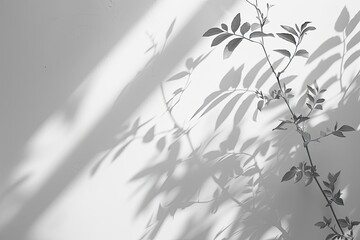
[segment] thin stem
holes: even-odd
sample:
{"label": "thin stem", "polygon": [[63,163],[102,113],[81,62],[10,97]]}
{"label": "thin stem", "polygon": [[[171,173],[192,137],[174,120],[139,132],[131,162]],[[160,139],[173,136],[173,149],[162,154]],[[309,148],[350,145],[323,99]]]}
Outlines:
{"label": "thin stem", "polygon": [[293,55],[292,55],[287,64],[282,71],[281,70],[278,74],[279,78],[281,74],[284,73],[289,66],[292,61],[296,55],[296,54],[298,47],[300,44],[302,40],[302,37],[300,37],[299,40],[296,45],[295,48]]}
{"label": "thin stem", "polygon": [[[281,73],[276,73],[272,64],[271,63],[264,45],[264,41],[262,37],[262,41],[260,45],[261,45],[265,55],[268,63],[270,66],[272,71],[275,76],[280,89],[283,94],[283,90],[281,86],[280,79],[280,77],[279,79]],[[319,188],[327,202],[336,221],[343,235],[344,235],[344,233],[340,225],[337,217],[331,204],[319,182],[316,176],[314,178]],[[289,110],[293,117],[294,123],[296,126],[295,121],[295,115],[286,98],[282,95],[282,98],[286,104]],[[306,143],[305,147],[308,158],[310,163],[313,168],[313,163],[309,150],[308,146]],[[258,10],[257,4],[257,0],[255,5],[251,3],[247,0],[247,2],[251,4],[253,6]],[[283,71],[285,71],[288,66],[289,66],[292,59],[291,59],[288,64]],[[302,139],[304,143],[306,142],[305,138],[301,135]],[[261,20],[259,19],[261,27],[261,31],[262,29]],[[257,10],[258,15],[259,17],[259,14]]]}
{"label": "thin stem", "polygon": [[[316,176],[314,176],[314,178],[318,186],[318,187],[322,193],[328,204],[335,219],[340,229],[342,234],[344,235],[344,233],[339,222],[337,217],[332,206],[330,201],[326,195],[318,180]],[[314,167],[312,159],[310,154],[308,145],[305,145],[306,152],[310,163],[312,168],[313,167]],[[306,140],[305,139],[302,135],[302,139],[305,144]]]}
{"label": "thin stem", "polygon": [[268,54],[264,45],[264,43],[263,43],[261,44],[260,44],[266,57],[268,63],[272,71],[276,78],[279,88],[281,91],[282,93],[283,91],[280,81],[279,77],[274,68],[271,62],[270,61]]}
{"label": "thin stem", "polygon": [[334,131],[333,131],[329,133],[328,133],[323,136],[317,137],[319,138],[311,139],[310,142],[319,142],[319,140],[333,134]]}

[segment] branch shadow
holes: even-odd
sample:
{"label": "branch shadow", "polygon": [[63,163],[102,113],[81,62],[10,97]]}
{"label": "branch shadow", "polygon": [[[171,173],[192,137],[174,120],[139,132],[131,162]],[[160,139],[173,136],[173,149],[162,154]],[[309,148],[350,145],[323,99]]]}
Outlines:
{"label": "branch shadow", "polygon": [[[88,135],[86,139],[68,156],[54,172],[43,186],[35,194],[25,201],[13,218],[0,228],[0,239],[27,239],[29,232],[40,216],[46,212],[52,205],[73,182],[79,174],[91,164],[91,161],[96,154],[111,149],[120,142],[114,136],[120,131],[126,131],[127,124],[126,123],[128,119],[139,106],[161,81],[166,78],[170,70],[176,66],[178,59],[184,56],[194,45],[198,41],[198,37],[193,34],[203,25],[205,21],[209,24],[207,20],[211,14],[215,19],[223,14],[219,9],[214,9],[213,4],[215,1],[210,0],[205,3],[204,7],[191,18],[188,25],[179,33],[179,37],[175,38],[164,50],[162,53],[153,57],[145,69],[135,77],[120,94],[112,109]],[[144,10],[153,3],[148,1],[139,9],[138,13],[142,15]],[[10,170],[18,164],[16,161],[8,164],[4,164],[6,170]],[[227,1],[221,4],[229,8],[236,1]],[[77,112],[77,106],[69,106],[72,112]],[[122,21],[128,28],[129,26],[128,21]],[[130,19],[137,18],[139,15],[133,15]],[[97,169],[101,166],[101,161],[99,161]],[[11,159],[17,158],[19,156],[16,154]],[[6,179],[8,175],[0,175]],[[139,129],[137,125],[133,130]],[[129,11],[126,7],[123,11]],[[68,121],[71,121],[71,113]],[[35,122],[41,122],[39,118]],[[22,140],[28,137],[22,136]],[[53,109],[53,104],[49,108]],[[94,175],[97,170],[93,170]],[[49,114],[43,114],[42,117]],[[30,131],[26,134],[30,135]],[[65,98],[65,95],[60,99]]]}
{"label": "branch shadow", "polygon": [[[188,216],[188,223],[177,239],[249,239],[253,240],[270,239],[320,239],[324,235],[313,226],[323,216],[331,216],[320,196],[315,184],[305,187],[300,184],[293,186],[284,184],[279,188],[281,176],[295,163],[303,162],[306,155],[300,137],[296,135],[296,130],[271,134],[269,128],[270,141],[260,137],[250,138],[243,142],[238,142],[241,135],[240,126],[246,113],[255,109],[253,116],[257,116],[258,110],[252,107],[255,98],[254,94],[244,97],[244,93],[236,93],[237,86],[242,82],[245,88],[249,88],[255,81],[257,74],[265,65],[264,58],[250,69],[246,76],[242,79],[244,63],[238,69],[231,68],[220,82],[219,89],[209,94],[193,117],[197,115],[199,120],[206,113],[228,100],[216,121],[215,131],[204,137],[199,147],[193,146],[188,129],[183,129],[175,123],[174,133],[167,149],[167,155],[157,163],[141,170],[129,182],[141,182],[145,195],[137,213],[139,217],[141,212],[155,204],[157,197],[161,196],[160,204],[151,217],[144,233],[140,239],[156,239],[159,232],[177,212],[192,209],[196,212]],[[321,176],[327,176],[327,171],[334,172],[339,168],[345,173],[338,187],[347,187],[347,192],[354,198],[348,201],[344,212],[348,212],[350,217],[360,216],[356,203],[360,198],[355,184],[344,185],[355,181],[359,164],[355,156],[359,155],[357,146],[360,141],[358,132],[347,137],[340,145],[335,137],[324,140],[323,148],[315,144],[310,147],[312,151]],[[339,95],[343,95],[336,109],[327,110],[323,113],[330,121],[315,122],[309,131],[314,137],[322,129],[329,127],[334,119],[356,126],[360,126],[360,115],[358,111],[360,90],[359,79],[357,74],[351,82],[352,88],[342,85]],[[337,61],[342,60],[341,69],[347,69],[342,65],[346,53],[336,53],[317,63],[302,83],[302,93],[315,80],[321,78]],[[340,44],[339,37],[335,36],[325,40],[310,57],[307,64],[314,64],[316,60]],[[233,124],[224,126],[229,132],[225,139],[220,137],[216,131],[220,125],[230,118],[230,112],[234,112]],[[256,88],[261,88],[270,76],[268,67],[255,84]],[[349,36],[359,20],[357,15],[342,30]],[[301,96],[295,107],[297,112],[306,112],[305,98]],[[336,162],[337,158],[344,158],[343,154],[339,153],[339,148],[346,153],[351,152],[353,156],[348,156],[348,165],[344,166],[343,162]],[[329,86],[340,83],[342,75],[329,78],[324,85]],[[218,226],[219,222],[230,222],[214,234],[208,232]],[[179,149],[185,145],[190,145],[191,152],[182,156]],[[273,116],[272,124],[283,117],[287,113],[283,111]],[[298,76],[292,75],[281,80],[289,84]],[[228,220],[225,213],[230,207],[235,214]],[[275,102],[264,109],[270,111],[280,104]],[[265,158],[265,164],[261,168],[256,157]],[[209,218],[209,212],[218,216],[215,220],[202,221]],[[276,90],[276,82],[268,91]],[[212,149],[206,149],[210,145],[216,146]],[[338,22],[344,22],[339,15]],[[357,59],[357,52],[352,58]],[[282,59],[274,63],[280,64]],[[328,158],[332,162],[325,162]]]}

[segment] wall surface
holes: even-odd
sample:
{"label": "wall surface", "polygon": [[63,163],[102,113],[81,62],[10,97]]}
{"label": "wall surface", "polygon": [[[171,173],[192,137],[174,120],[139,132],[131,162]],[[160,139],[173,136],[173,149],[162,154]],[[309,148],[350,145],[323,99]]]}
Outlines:
{"label": "wall surface", "polygon": [[[294,127],[289,126],[287,131],[271,131],[283,120],[291,117],[284,103],[275,100],[258,112],[255,89],[267,94],[278,87],[260,45],[243,40],[229,59],[223,60],[224,43],[211,48],[212,37],[202,38],[205,31],[222,23],[230,24],[235,15],[240,12],[242,22],[256,23],[255,9],[245,1],[223,0],[174,1],[158,0],[105,0],[101,1],[89,0],[36,0],[30,1],[2,0],[0,4],[0,172],[0,240],[85,240],[146,239],[171,240],[249,239],[256,240],[285,239],[324,239],[329,232],[313,225],[324,217],[332,216],[315,182],[305,187],[304,179],[295,184],[291,181],[281,182],[283,175],[293,166],[308,160],[301,138]],[[292,26],[308,21],[317,29],[308,33],[300,45],[309,52],[309,58],[295,57],[281,78],[295,96],[289,103],[297,114],[309,112],[304,95],[308,85],[314,86],[314,81],[327,91],[321,95],[325,100],[322,110],[313,110],[305,129],[315,139],[327,128],[333,129],[336,122],[354,127],[357,131],[345,132],[346,138],[330,136],[308,145],[321,180],[326,180],[328,174],[342,170],[335,189],[341,189],[345,206],[333,205],[339,218],[360,219],[359,156],[360,130],[360,59],[360,3],[356,0],[326,1],[298,1],[272,0],[266,32],[284,32],[280,25]],[[285,48],[292,52],[295,46],[280,38],[265,37],[270,60],[280,71],[290,59],[272,50]],[[266,2],[259,0],[259,6],[266,11]],[[360,232],[355,228],[356,239],[360,239]],[[208,105],[201,109],[204,99]]]}

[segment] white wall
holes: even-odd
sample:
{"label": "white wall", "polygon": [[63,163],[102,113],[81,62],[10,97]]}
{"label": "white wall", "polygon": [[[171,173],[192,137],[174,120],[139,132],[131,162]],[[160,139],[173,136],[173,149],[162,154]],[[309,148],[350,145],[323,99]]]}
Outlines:
{"label": "white wall", "polygon": [[[212,179],[227,167],[204,163],[190,156],[191,149],[185,136],[179,138],[180,150],[176,155],[176,147],[168,148],[175,139],[172,134],[165,132],[174,126],[173,120],[166,114],[159,83],[186,69],[186,60],[209,54],[211,39],[201,37],[206,30],[224,22],[229,24],[234,16],[240,11],[243,20],[254,21],[254,10],[244,1],[218,1],[212,0],[190,1],[123,1],[119,0],[89,1],[4,1],[0,2],[0,28],[2,32],[0,40],[0,133],[0,239],[55,240],[139,239],[144,234],[144,239],[151,239],[152,233],[160,240],[213,239],[219,231],[237,219],[218,239],[275,239],[281,232],[273,226],[278,220],[292,239],[324,239],[327,232],[316,228],[313,224],[330,214],[315,183],[305,188],[303,183],[280,182],[283,175],[290,167],[306,160],[306,155],[296,131],[271,131],[281,119],[289,116],[283,104],[273,104],[258,113],[255,122],[253,115],[256,110],[257,99],[246,98],[249,94],[244,94],[219,129],[214,130],[216,120],[223,107],[223,103],[202,118],[188,121],[207,95],[217,90],[225,75],[231,80],[239,78],[240,70],[231,75],[231,68],[237,69],[243,64],[240,87],[255,89],[260,76],[269,69],[266,64],[246,78],[247,73],[264,57],[261,49],[248,43],[242,43],[229,60],[222,60],[223,45],[216,47],[196,68],[191,75],[191,84],[174,110],[173,115],[177,122],[184,127],[193,126],[189,136],[195,148],[203,147],[214,134],[219,134],[205,150],[217,149],[233,128],[233,118],[238,107],[244,115],[238,126],[240,130],[239,138],[230,137],[236,145],[234,150],[256,155],[255,161],[262,170],[260,185],[248,187],[248,181],[259,179],[259,174],[249,172],[231,181],[228,185],[234,198],[242,201],[249,197],[249,204],[240,208],[230,199],[226,198],[215,214],[210,213],[211,203],[194,204],[184,209],[178,209],[173,218],[168,211],[175,205],[185,201],[210,200],[215,190],[219,188]],[[358,59],[343,71],[342,85],[349,90],[340,89],[339,79],[343,46],[340,44],[315,58],[316,54],[309,59],[299,58],[294,61],[284,76],[298,75],[289,85],[298,96],[304,93],[306,86],[316,79],[319,85],[326,87],[324,111],[316,113],[309,123],[314,128],[308,131],[315,136],[328,126],[347,124],[359,129],[359,77],[352,82],[359,69]],[[282,31],[279,24],[292,25],[310,20],[317,30],[308,34],[302,45],[311,54],[325,48],[323,42],[343,36],[333,28],[345,5],[352,18],[360,9],[359,1],[296,1],[274,0],[267,29],[274,32]],[[332,136],[311,145],[310,149],[321,176],[341,170],[338,187],[344,191],[345,206],[335,208],[339,216],[360,220],[358,181],[360,134],[351,131],[344,139]],[[168,99],[173,91],[185,84],[185,79],[164,83],[165,94]],[[139,116],[141,124],[150,119],[146,125],[140,127],[134,139],[126,134]],[[279,38],[266,42],[269,49],[291,46]],[[142,138],[154,124],[156,136],[150,143],[143,143]],[[359,42],[360,24],[345,41]],[[159,153],[155,144],[164,135],[167,139],[165,149]],[[343,65],[351,55],[359,50],[359,43],[345,53]],[[275,83],[272,75],[261,88],[265,93]],[[271,51],[270,58],[275,61],[281,56]],[[296,112],[303,110],[303,100],[299,100]],[[173,28],[167,40],[166,35],[173,22]],[[158,46],[147,51],[154,41]],[[241,161],[241,167],[247,161],[245,156]],[[244,169],[255,163],[253,159]],[[238,232],[230,238],[231,231]],[[175,172],[166,174],[173,167]],[[290,102],[295,107],[297,100]]]}

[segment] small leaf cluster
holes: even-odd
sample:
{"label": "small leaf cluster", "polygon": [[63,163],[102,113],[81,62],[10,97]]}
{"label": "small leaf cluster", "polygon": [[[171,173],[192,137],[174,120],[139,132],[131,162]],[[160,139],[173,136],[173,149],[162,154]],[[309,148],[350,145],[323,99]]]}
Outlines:
{"label": "small leaf cluster", "polygon": [[336,203],[338,205],[344,205],[343,199],[340,197],[342,193],[341,192],[339,189],[335,194],[335,184],[340,174],[340,171],[335,174],[328,173],[328,181],[323,181],[324,186],[328,189],[326,189],[323,190],[325,194],[329,199],[329,201],[327,205],[325,206],[330,206],[332,202]]}
{"label": "small leaf cluster", "polygon": [[263,94],[263,92],[258,90],[255,90],[255,93],[260,100],[259,100],[257,104],[257,108],[260,112],[264,106],[268,104],[273,100],[280,99],[281,94],[281,90],[273,90],[270,94],[269,96]]}
{"label": "small leaf cluster", "polygon": [[[202,37],[208,37],[215,36],[211,44],[211,48],[218,45],[231,36],[236,36],[228,42],[224,49],[223,56],[224,59],[229,58],[234,50],[235,50],[242,41],[244,39],[250,40],[250,39],[262,37],[274,37],[274,35],[270,33],[265,33],[261,31],[253,31],[250,23],[246,22],[242,23],[241,20],[241,16],[239,12],[233,19],[230,25],[230,30],[227,24],[223,23],[222,22],[221,27],[215,27],[211,28],[204,33]],[[266,19],[265,21],[263,24],[266,24]]]}
{"label": "small leaf cluster", "polygon": [[316,226],[322,229],[326,227],[331,228],[329,229],[333,230],[333,233],[328,234],[325,239],[326,240],[345,239],[343,240],[349,239],[353,239],[353,227],[360,224],[360,221],[349,221],[351,220],[347,217],[344,218],[346,219],[338,219],[338,221],[342,229],[348,229],[350,232],[350,234],[343,235],[338,233],[335,229],[336,229],[336,225],[331,226],[332,218],[327,219],[324,215],[323,217],[323,221],[320,221],[314,224]]}
{"label": "small leaf cluster", "polygon": [[[334,233],[329,233],[325,239],[326,240],[328,240],[343,239],[343,235],[342,235],[335,231],[336,225],[331,226],[332,218],[327,219],[324,215],[323,217],[323,221],[320,221],[314,224],[316,226],[322,229],[326,227],[327,227],[333,230]],[[345,237],[344,239],[346,239]]]}
{"label": "small leaf cluster", "polygon": [[319,89],[318,85],[317,84],[315,80],[314,84],[314,88],[309,85],[307,85],[306,98],[308,101],[306,104],[307,106],[310,110],[310,112],[315,109],[322,110],[324,110],[323,109],[322,105],[325,100],[324,98],[320,98],[319,96],[320,94],[325,92],[327,90],[325,89]]}
{"label": "small leaf cluster", "polygon": [[317,173],[316,169],[316,166],[310,166],[305,162],[300,162],[298,167],[293,166],[288,172],[286,172],[281,181],[281,182],[286,181],[288,181],[294,178],[294,182],[296,183],[300,181],[303,177],[304,176],[306,176],[305,186],[308,186],[314,180],[312,179],[321,176]]}
{"label": "small leaf cluster", "polygon": [[337,121],[334,127],[334,132],[333,130],[332,134],[338,137],[345,137],[345,134],[344,136],[343,132],[354,131],[356,130],[352,127],[347,125],[344,125],[339,128],[338,128],[337,124],[338,126]]}
{"label": "small leaf cluster", "polygon": [[257,107],[260,112],[264,106],[268,104],[273,100],[277,100],[283,97],[288,100],[289,99],[293,98],[295,96],[291,93],[292,89],[290,88],[286,88],[286,85],[284,84],[283,88],[283,92],[282,94],[282,90],[274,90],[270,92],[270,95],[264,95],[262,91],[256,90],[255,93],[260,100],[258,102]]}
{"label": "small leaf cluster", "polygon": [[324,215],[323,217],[323,221],[320,221],[314,224],[316,226],[320,228],[321,229],[325,228],[326,226],[330,226],[331,222],[332,222],[332,218],[327,219]]}
{"label": "small leaf cluster", "polygon": [[348,230],[352,230],[354,226],[359,225],[360,223],[360,221],[350,221],[348,217],[344,218],[346,219],[339,219],[340,226],[343,228],[347,228]]}
{"label": "small leaf cluster", "polygon": [[301,42],[304,36],[307,32],[315,30],[316,28],[312,26],[307,26],[312,22],[308,22],[308,21],[303,23],[300,28],[297,24],[295,24],[295,28],[290,26],[282,25],[281,26],[286,32],[281,33],[277,33],[277,36],[288,42],[289,42],[296,46],[296,51],[292,57],[292,54],[286,49],[275,49],[274,51],[279,53],[289,58],[291,58],[295,56],[301,56],[306,58],[309,57],[309,53],[304,49],[301,49],[297,50],[297,47]]}

